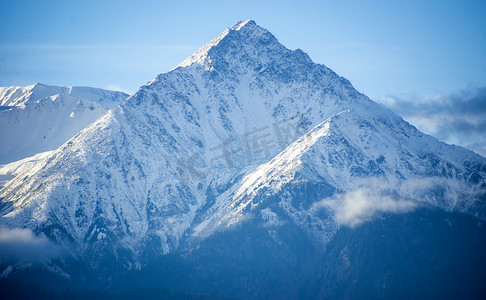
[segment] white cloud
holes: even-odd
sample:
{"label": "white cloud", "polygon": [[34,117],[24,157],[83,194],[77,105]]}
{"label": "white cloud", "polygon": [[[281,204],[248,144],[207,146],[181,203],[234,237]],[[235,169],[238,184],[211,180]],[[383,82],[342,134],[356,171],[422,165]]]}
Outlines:
{"label": "white cloud", "polygon": [[384,97],[376,101],[388,107],[392,107],[396,104],[396,100],[392,97]]}
{"label": "white cloud", "polygon": [[0,228],[0,261],[11,261],[34,262],[45,261],[57,257],[62,253],[59,247],[55,245],[44,236],[36,236],[30,229],[12,228]]}
{"label": "white cloud", "polygon": [[336,224],[353,227],[369,221],[383,213],[408,213],[419,207],[428,206],[437,207],[449,212],[453,211],[466,212],[473,206],[475,201],[479,201],[478,205],[482,205],[481,200],[475,195],[484,195],[486,191],[484,187],[474,187],[457,180],[438,177],[422,177],[418,178],[405,180],[377,178],[369,178],[356,180],[348,192],[335,194],[314,204],[311,208],[311,213],[318,215],[323,211],[332,216]]}
{"label": "white cloud", "polygon": [[372,220],[375,217],[381,213],[404,213],[412,211],[417,206],[414,202],[403,200],[396,200],[388,196],[381,195],[372,189],[360,188],[347,193],[337,194],[334,197],[325,199],[315,204],[313,209],[319,209],[326,208],[333,211],[334,221],[339,225],[343,225],[353,227]]}
{"label": "white cloud", "polygon": [[[401,196],[401,189],[404,183],[394,180],[388,180],[376,178],[366,178],[368,179],[356,180],[353,187],[347,192],[343,193],[335,193],[332,197],[324,199],[314,204],[310,212],[317,213],[322,210],[325,210],[332,215],[335,222],[339,225],[343,225],[353,227],[369,221],[383,213],[407,213],[413,211],[420,203]],[[411,184],[406,186],[411,188]]]}

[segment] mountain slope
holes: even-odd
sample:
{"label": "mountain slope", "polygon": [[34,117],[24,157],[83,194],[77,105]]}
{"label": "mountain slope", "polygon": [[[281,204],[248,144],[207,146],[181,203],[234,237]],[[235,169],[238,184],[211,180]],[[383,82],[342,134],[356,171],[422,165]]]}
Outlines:
{"label": "mountain slope", "polygon": [[254,216],[278,228],[282,219],[289,219],[325,245],[331,240],[340,225],[357,225],[373,216],[366,206],[375,204],[374,212],[408,212],[420,206],[434,206],[449,212],[454,211],[466,212],[484,219],[486,194],[485,185],[485,159],[465,149],[447,145],[418,131],[404,122],[383,119],[363,118],[364,112],[351,110],[341,112],[320,124],[300,138],[271,160],[245,176],[224,193],[216,197],[215,203],[204,215],[200,224],[194,227],[194,236],[206,236],[220,230],[225,230],[250,216]]}
{"label": "mountain slope", "polygon": [[[27,227],[61,244],[74,246],[73,253],[99,269],[112,258],[127,268],[139,267],[159,255],[189,249],[209,236],[256,217],[258,226],[269,226],[276,241],[283,233],[281,223],[311,235],[312,240],[322,246],[330,241],[341,225],[339,195],[356,190],[365,179],[382,180],[393,183],[377,192],[389,198],[399,195],[399,207],[412,208],[423,203],[449,211],[456,210],[484,218],[484,193],[486,173],[486,159],[463,148],[447,145],[423,134],[394,114],[355,90],[349,82],[325,66],[313,63],[303,51],[286,49],[271,33],[249,20],[229,28],[170,72],[159,75],[124,102],[93,123],[47,157],[13,179],[0,191],[1,213],[0,225],[11,227]],[[411,184],[418,180],[425,184],[418,192]]]}
{"label": "mountain slope", "polygon": [[7,164],[0,167],[0,188],[2,187],[10,180],[29,169],[37,162],[42,159],[46,157],[50,154],[50,150],[46,152],[43,152],[27,158]]}
{"label": "mountain slope", "polygon": [[0,111],[0,139],[2,143],[0,150],[0,164],[9,163],[32,156],[39,153],[56,149],[86,126],[104,114],[109,109],[121,103],[128,95],[123,93],[86,87],[59,87],[36,84],[36,85],[24,88],[13,87],[9,88],[4,88],[0,100],[4,104],[10,105]]}

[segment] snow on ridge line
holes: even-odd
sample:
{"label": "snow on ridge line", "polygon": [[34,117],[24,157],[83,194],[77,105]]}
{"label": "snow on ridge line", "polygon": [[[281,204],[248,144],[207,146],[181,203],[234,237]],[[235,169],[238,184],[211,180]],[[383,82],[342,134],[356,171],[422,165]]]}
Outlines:
{"label": "snow on ridge line", "polygon": [[238,22],[237,24],[231,27],[233,29],[238,31],[242,28],[248,24],[255,26],[256,26],[256,25],[255,21],[248,19],[250,20],[242,21]]}
{"label": "snow on ridge line", "polygon": [[268,162],[261,165],[243,179],[241,184],[235,193],[235,198],[242,197],[244,194],[249,195],[255,195],[258,190],[247,191],[252,182],[257,182],[266,178],[265,174],[279,172],[284,173],[286,169],[296,168],[294,164],[285,164],[284,169],[274,168],[279,162],[283,162],[283,159],[290,155],[295,156],[294,159],[303,154],[321,137],[327,134],[329,129],[329,123],[335,118],[345,113],[350,113],[349,108],[333,115],[320,123],[288,146],[281,152]]}
{"label": "snow on ridge line", "polygon": [[[92,122],[99,118],[108,110],[120,104],[127,95],[123,93],[104,91],[87,87],[74,87],[68,90],[60,90],[66,87],[53,87],[37,84],[38,88],[34,88],[12,103],[11,109],[0,111],[0,127],[4,130],[0,131],[0,139],[2,143],[0,150],[0,164],[6,164],[30,157],[42,152],[54,150]],[[35,101],[36,97],[52,94],[54,92],[61,92]],[[20,103],[20,105],[12,105]]]}
{"label": "snow on ridge line", "polygon": [[126,99],[129,95],[123,92],[109,90],[85,86],[54,86],[37,83],[36,84],[24,87],[18,86],[0,87],[0,106],[18,106],[27,103],[35,102],[42,99],[59,94],[63,94],[70,95],[77,98],[99,102],[108,108],[118,105],[122,100]]}

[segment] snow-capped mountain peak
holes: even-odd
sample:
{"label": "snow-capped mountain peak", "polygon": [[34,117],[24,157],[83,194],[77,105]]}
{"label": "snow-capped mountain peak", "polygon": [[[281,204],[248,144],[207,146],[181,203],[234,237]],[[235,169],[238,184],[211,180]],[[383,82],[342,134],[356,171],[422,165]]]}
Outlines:
{"label": "snow-capped mountain peak", "polygon": [[[1,207],[0,225],[28,227],[37,232],[43,232],[53,240],[75,244],[79,256],[97,256],[101,248],[114,255],[121,261],[130,262],[147,259],[148,253],[166,253],[177,250],[190,239],[202,238],[251,214],[285,220],[312,234],[318,229],[320,242],[328,242],[338,225],[329,217],[312,215],[311,206],[323,199],[351,189],[354,181],[387,175],[401,182],[429,178],[440,181],[424,193],[406,189],[399,195],[414,200],[433,193],[441,195],[450,192],[457,197],[430,197],[429,204],[444,209],[456,209],[484,217],[484,208],[478,205],[486,175],[485,159],[460,147],[449,146],[423,134],[394,114],[355,90],[349,82],[323,65],[315,64],[303,51],[286,49],[270,32],[247,20],[227,29],[170,72],[159,75],[116,108],[110,111],[26,172],[19,174],[0,191]],[[454,201],[463,196],[468,199],[456,206]],[[471,192],[463,193],[463,186],[471,186]],[[443,183],[456,182],[448,189]]]}
{"label": "snow-capped mountain peak", "polygon": [[[189,66],[193,64],[197,64],[207,68],[214,68],[223,67],[229,63],[241,64],[242,59],[248,63],[251,59],[253,65],[258,63],[262,64],[266,62],[265,60],[273,56],[278,52],[282,53],[287,51],[269,31],[259,26],[252,20],[240,22],[226,30],[218,36],[209,42],[180,64],[177,67]],[[238,52],[239,56],[235,56]]]}

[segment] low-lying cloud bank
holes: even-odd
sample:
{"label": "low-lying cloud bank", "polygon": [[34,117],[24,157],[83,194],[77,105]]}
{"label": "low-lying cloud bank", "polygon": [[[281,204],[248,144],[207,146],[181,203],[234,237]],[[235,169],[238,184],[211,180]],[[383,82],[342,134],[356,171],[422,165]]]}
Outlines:
{"label": "low-lying cloud bank", "polygon": [[386,106],[401,116],[420,130],[426,133],[434,136],[448,143],[464,146],[486,157],[486,87],[480,88],[473,88],[456,93],[451,95],[427,97],[423,98],[411,97],[406,98],[393,96],[376,100]]}
{"label": "low-lying cloud bank", "polygon": [[[370,221],[384,213],[398,214],[411,212],[417,208],[424,206],[429,206],[448,211],[468,212],[478,201],[482,202],[480,197],[486,193],[485,188],[468,186],[464,183],[456,180],[437,177],[427,177],[406,180],[402,181],[395,179],[372,178],[357,180],[352,188],[348,192],[335,194],[316,203],[311,208],[311,213],[316,214],[324,210],[333,217],[334,222],[340,226],[354,227]],[[486,218],[484,214],[477,217]]]}
{"label": "low-lying cloud bank", "polygon": [[30,229],[12,228],[0,228],[0,262],[8,261],[13,262],[21,261],[22,262],[41,262],[61,256],[61,249],[44,236],[36,236]]}

